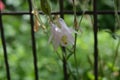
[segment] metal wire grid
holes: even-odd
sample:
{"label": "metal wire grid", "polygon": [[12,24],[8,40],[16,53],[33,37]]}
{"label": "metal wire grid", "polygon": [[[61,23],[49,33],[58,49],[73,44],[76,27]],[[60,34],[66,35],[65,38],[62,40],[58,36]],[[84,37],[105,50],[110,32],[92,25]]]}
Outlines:
{"label": "metal wire grid", "polygon": [[[8,59],[7,55],[6,42],[4,33],[4,29],[2,20],[2,16],[5,15],[30,15],[31,32],[32,48],[33,58],[34,68],[35,80],[39,80],[37,63],[37,58],[36,53],[37,55],[36,50],[36,42],[34,33],[33,28],[34,23],[33,20],[33,14],[31,13],[32,11],[32,0],[28,0],[29,6],[29,11],[27,12],[1,12],[0,10],[0,29],[2,44],[4,54],[4,58],[6,69],[7,80],[11,80],[10,71]],[[113,11],[98,11],[97,8],[97,0],[93,0],[93,11],[86,11],[85,14],[93,15],[94,19],[94,25],[93,29],[94,35],[94,65],[93,69],[94,67],[94,72],[95,80],[98,80],[98,43],[97,34],[98,30],[97,23],[98,23],[97,18],[98,15],[110,14],[114,15],[116,13]],[[70,15],[68,14],[73,14],[73,11],[64,11],[64,4],[63,6],[64,0],[59,0],[59,5],[60,7],[59,12],[52,12],[51,14],[57,15],[55,14],[60,14],[61,17],[64,18],[64,14]],[[76,13],[78,14],[76,15],[80,15],[84,12],[81,11]],[[63,68],[64,68],[63,70],[67,69],[64,67],[66,66],[64,63]],[[41,14],[42,14],[42,12],[38,12]],[[117,13],[120,14],[120,12]]]}

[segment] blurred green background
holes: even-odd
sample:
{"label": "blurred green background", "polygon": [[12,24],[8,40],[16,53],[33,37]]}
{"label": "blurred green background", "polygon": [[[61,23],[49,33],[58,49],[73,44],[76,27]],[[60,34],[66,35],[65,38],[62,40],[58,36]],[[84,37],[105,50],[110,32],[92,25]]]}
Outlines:
{"label": "blurred green background", "polygon": [[[28,15],[3,15],[2,17],[4,29],[8,55],[8,59],[10,67],[11,80],[34,80],[34,72],[33,59],[32,50],[31,35],[30,16]],[[99,30],[98,35],[99,63],[99,80],[120,80],[120,58],[119,60],[120,54],[120,28],[116,19],[115,15],[109,15],[105,14],[107,15],[98,15],[98,24]],[[38,62],[38,66],[39,80],[63,80],[63,75],[62,62],[54,51],[52,44],[48,44],[48,39],[49,37],[41,30],[43,29],[39,29],[39,31],[35,33],[36,45],[37,54]],[[84,15],[82,22],[80,26],[82,30],[82,34],[78,35],[77,44],[77,58],[79,71],[81,78],[81,80],[94,80],[93,69],[94,56],[93,55],[94,51],[93,28],[93,16],[91,15]],[[1,0],[3,1],[5,5],[5,10],[2,12],[23,11],[29,11],[28,0]],[[76,0],[77,11],[86,10],[92,11],[93,7],[93,0]],[[0,37],[0,80],[7,80],[6,77],[3,48],[2,47],[2,42]],[[100,10],[113,10],[114,12],[114,5],[113,0],[98,0],[97,3],[97,9]],[[68,61],[68,64],[72,72],[72,76],[76,78],[74,57],[72,55]],[[68,26],[73,27],[73,23],[74,17],[73,15],[64,15],[65,22],[66,22]],[[59,11],[59,5],[58,0],[50,0],[51,8],[52,6],[52,11]],[[72,7],[72,0],[65,0],[64,3],[64,10],[73,10]],[[49,27],[46,16],[42,15],[40,15],[44,23]],[[36,0],[37,5],[39,10],[40,10],[40,1]],[[120,1],[118,0],[117,5],[119,11],[120,9]],[[80,20],[81,16],[76,17]],[[76,80],[71,77],[70,80]],[[114,61],[115,59],[115,63],[114,65]]]}

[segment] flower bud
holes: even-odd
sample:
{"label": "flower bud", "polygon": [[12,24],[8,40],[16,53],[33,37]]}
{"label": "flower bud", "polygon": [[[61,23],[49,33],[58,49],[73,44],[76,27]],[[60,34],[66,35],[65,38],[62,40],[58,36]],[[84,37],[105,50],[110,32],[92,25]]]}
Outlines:
{"label": "flower bud", "polygon": [[44,13],[44,14],[49,15],[50,15],[51,11],[50,5],[49,4],[47,0],[41,0],[41,8]]}

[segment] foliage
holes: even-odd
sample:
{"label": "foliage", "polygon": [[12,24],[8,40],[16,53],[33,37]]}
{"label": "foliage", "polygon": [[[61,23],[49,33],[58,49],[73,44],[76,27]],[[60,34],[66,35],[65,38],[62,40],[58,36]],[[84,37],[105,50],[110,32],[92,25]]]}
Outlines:
{"label": "foliage", "polygon": [[[34,74],[33,57],[32,53],[31,34],[30,17],[27,15],[4,15],[2,16],[3,22],[3,24],[5,32],[5,36],[7,48],[9,64],[10,64],[11,80],[34,80]],[[120,57],[120,46],[119,48],[120,42],[120,28],[115,28],[117,23],[116,18],[114,15],[102,15],[98,16],[98,24],[99,28],[98,37],[99,47],[98,45],[99,51],[99,80],[119,80],[120,78],[119,76],[120,72],[120,65],[119,63],[120,59],[117,57]],[[39,79],[42,80],[63,80],[63,75],[62,62],[57,54],[54,52],[52,44],[48,44],[48,40],[49,36],[43,32],[41,28],[40,28],[38,32],[35,33],[37,55],[38,61]],[[82,80],[94,80],[93,70],[94,62],[93,57],[94,59],[93,53],[94,47],[93,32],[92,27],[93,29],[92,16],[90,15],[84,15],[80,26],[82,28],[82,32],[81,35],[78,35],[77,42],[77,53],[78,69],[81,79]],[[11,11],[28,11],[29,9],[27,0],[5,0],[2,2],[4,2],[6,6],[4,12]],[[4,60],[3,50],[2,46],[1,37],[0,39],[0,80],[6,80],[6,72]],[[97,5],[99,10],[114,10],[113,2],[112,1],[114,0],[99,0]],[[81,5],[77,4],[77,11],[82,10],[88,10],[92,11],[92,0],[77,0]],[[70,71],[71,71],[70,80],[75,80],[76,76],[75,69],[75,65],[74,58],[72,55],[69,59],[69,63],[68,63]],[[66,15],[65,14],[64,19],[68,26],[72,27],[73,25],[73,15]],[[52,6],[52,11],[59,11],[58,2],[55,0],[51,0],[50,2]],[[72,10],[72,5],[71,0],[65,0],[64,5],[64,9],[67,10]],[[48,29],[50,27],[47,21],[46,16],[42,15],[40,15],[44,23],[46,23]],[[39,11],[41,9],[40,7],[39,0],[36,2],[38,6]],[[78,19],[82,18],[78,15]],[[115,35],[115,39],[111,36]],[[86,8],[85,4],[89,5]],[[88,2],[83,2],[86,1]],[[60,56],[62,55],[61,53]]]}

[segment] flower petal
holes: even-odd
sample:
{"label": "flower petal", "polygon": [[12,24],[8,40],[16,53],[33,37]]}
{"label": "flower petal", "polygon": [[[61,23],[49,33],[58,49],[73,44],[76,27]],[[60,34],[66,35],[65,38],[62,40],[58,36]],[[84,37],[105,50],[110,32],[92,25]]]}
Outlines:
{"label": "flower petal", "polygon": [[51,24],[51,31],[52,41],[55,51],[57,49],[60,44],[60,38],[61,32],[59,28],[57,27],[58,26],[52,23]]}

